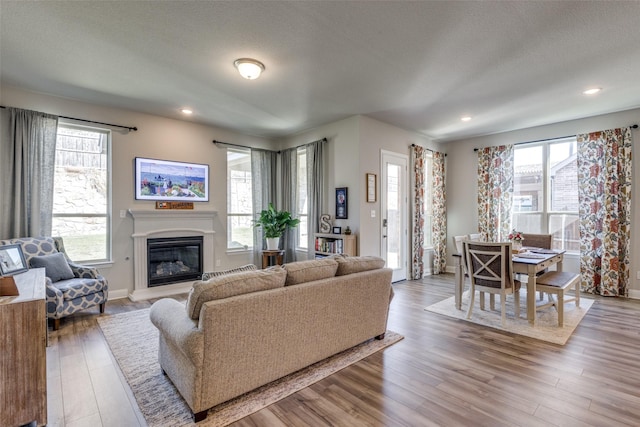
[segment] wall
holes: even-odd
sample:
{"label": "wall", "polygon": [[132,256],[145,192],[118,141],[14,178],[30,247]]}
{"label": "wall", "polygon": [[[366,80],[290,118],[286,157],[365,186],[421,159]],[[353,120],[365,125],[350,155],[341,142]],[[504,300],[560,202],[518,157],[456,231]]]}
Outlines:
{"label": "wall", "polygon": [[120,218],[120,212],[135,209],[154,210],[154,201],[136,201],[134,197],[134,157],[146,157],[198,163],[208,163],[210,167],[210,201],[206,203],[195,203],[195,210],[217,210],[215,225],[216,236],[215,249],[215,258],[220,261],[220,269],[253,262],[252,254],[246,252],[231,254],[226,253],[226,150],[213,145],[212,140],[264,148],[278,149],[273,141],[246,135],[224,129],[130,111],[88,104],[72,100],[25,91],[4,85],[0,89],[0,104],[65,116],[138,127],[138,132],[125,132],[112,128],[112,204],[113,264],[99,266],[99,270],[110,282],[110,298],[126,296],[133,288],[133,241],[132,237],[133,221],[130,215]]}
{"label": "wall", "polygon": [[[477,155],[473,149],[489,146],[547,139],[627,126],[640,123],[640,109],[626,111],[532,128],[446,143],[447,161],[448,166],[446,186],[447,186],[448,253],[452,254],[454,249],[451,236],[471,233],[477,230],[477,212],[476,208],[477,194],[476,176],[477,172]],[[640,298],[640,281],[637,277],[640,267],[640,251],[640,185],[635,185],[632,204],[631,281],[630,296]],[[567,256],[564,266],[566,270],[579,272],[579,263],[577,257]],[[638,175],[640,171],[640,157],[636,151],[634,155],[634,183],[638,183]],[[632,130],[634,142],[634,150],[640,143],[640,130]],[[452,268],[454,261],[449,254],[447,264]]]}

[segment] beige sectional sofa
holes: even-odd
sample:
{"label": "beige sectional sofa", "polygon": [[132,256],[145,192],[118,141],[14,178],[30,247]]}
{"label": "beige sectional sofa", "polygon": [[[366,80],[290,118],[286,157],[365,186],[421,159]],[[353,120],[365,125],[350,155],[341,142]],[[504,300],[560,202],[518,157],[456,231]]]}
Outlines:
{"label": "beige sectional sofa", "polygon": [[391,269],[383,268],[384,260],[374,257],[337,257],[297,262],[261,270],[237,272],[194,283],[186,304],[170,299],[158,300],[151,308],[151,320],[160,332],[159,360],[161,366],[191,408],[196,422],[205,418],[208,409],[219,404],[375,337],[381,339],[385,334],[390,301],[392,296]]}

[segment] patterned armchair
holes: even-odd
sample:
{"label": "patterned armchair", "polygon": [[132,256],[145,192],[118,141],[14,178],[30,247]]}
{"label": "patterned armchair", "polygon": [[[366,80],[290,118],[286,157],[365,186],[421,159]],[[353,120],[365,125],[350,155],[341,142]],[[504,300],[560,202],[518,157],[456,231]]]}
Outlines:
{"label": "patterned armchair", "polygon": [[[53,320],[53,329],[58,331],[61,317],[62,318],[84,309],[99,305],[100,313],[104,313],[105,306],[108,295],[108,285],[106,279],[98,273],[97,269],[73,263],[65,253],[62,237],[28,237],[0,241],[0,245],[20,244],[27,263],[30,267],[43,266],[47,269],[46,285],[47,303],[47,317]],[[60,258],[59,253],[63,254],[67,265],[62,269],[64,273],[60,274],[52,260]]]}

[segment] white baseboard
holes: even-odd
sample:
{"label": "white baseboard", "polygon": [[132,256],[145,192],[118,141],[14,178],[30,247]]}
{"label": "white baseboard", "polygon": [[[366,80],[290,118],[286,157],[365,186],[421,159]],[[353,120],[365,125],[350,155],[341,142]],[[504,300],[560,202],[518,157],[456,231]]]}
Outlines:
{"label": "white baseboard", "polygon": [[128,297],[129,291],[126,289],[118,289],[120,290],[115,290],[111,291],[110,289],[108,296],[108,300],[112,300],[126,298]]}
{"label": "white baseboard", "polygon": [[640,299],[640,290],[636,289],[631,289],[630,288],[628,297],[632,299]]}

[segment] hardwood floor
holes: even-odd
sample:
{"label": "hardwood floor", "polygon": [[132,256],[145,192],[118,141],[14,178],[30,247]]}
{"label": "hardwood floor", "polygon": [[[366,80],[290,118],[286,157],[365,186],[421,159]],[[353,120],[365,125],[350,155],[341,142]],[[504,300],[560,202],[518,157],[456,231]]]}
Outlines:
{"label": "hardwood floor", "polygon": [[[424,307],[453,295],[453,274],[394,284],[395,291],[388,328],[404,335],[404,340],[236,423],[236,426],[625,426],[640,426],[640,301],[595,297],[596,302],[564,347],[487,328],[425,311]],[[145,424],[96,323],[97,308],[63,320],[60,331],[50,331],[50,345],[47,350],[49,426],[136,426]],[[133,303],[126,299],[107,303],[107,314],[147,308],[153,301]]]}

